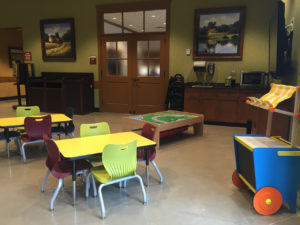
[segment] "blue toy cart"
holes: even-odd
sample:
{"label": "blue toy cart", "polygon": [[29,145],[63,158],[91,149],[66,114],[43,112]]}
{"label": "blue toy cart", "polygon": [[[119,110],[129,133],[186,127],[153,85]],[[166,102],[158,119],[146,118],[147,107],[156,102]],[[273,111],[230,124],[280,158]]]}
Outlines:
{"label": "blue toy cart", "polygon": [[[300,150],[296,145],[297,124],[300,117],[299,108],[300,95],[299,94],[300,88],[289,86],[272,84],[270,92],[265,95],[260,99],[250,97],[247,103],[268,110],[268,118],[266,135],[234,135],[233,139],[235,152],[236,168],[232,176],[233,183],[239,188],[249,188],[255,195],[253,201],[253,205],[256,211],[263,215],[271,215],[277,212],[284,201],[288,205],[292,213],[296,213],[296,207],[298,186],[300,182]],[[291,138],[291,143],[279,137],[270,137],[271,130],[272,118],[274,112],[283,114],[293,117],[293,122]],[[294,112],[289,112],[275,108],[280,102],[291,97],[296,92],[295,97]]]}

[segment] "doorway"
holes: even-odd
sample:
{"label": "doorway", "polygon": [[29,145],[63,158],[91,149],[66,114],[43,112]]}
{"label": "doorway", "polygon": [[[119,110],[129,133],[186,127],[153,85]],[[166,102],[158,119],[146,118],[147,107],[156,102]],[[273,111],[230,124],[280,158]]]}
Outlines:
{"label": "doorway", "polygon": [[99,54],[100,108],[101,111],[112,112],[120,112],[138,114],[158,111],[162,111],[164,107],[165,98],[168,81],[169,53],[169,39],[167,22],[168,12],[166,6],[158,9],[151,7],[144,3],[144,4],[135,5],[134,12],[130,4],[126,4],[126,7],[122,6],[119,12],[121,6],[115,5],[115,8],[105,11],[105,7],[98,11],[99,25]]}

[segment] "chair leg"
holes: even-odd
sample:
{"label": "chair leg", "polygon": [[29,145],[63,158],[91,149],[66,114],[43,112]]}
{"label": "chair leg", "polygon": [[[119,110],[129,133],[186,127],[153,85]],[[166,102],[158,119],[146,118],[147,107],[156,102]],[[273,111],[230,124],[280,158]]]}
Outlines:
{"label": "chair leg", "polygon": [[127,181],[126,179],[123,183],[123,187],[126,188],[127,186]]}
{"label": "chair leg", "polygon": [[54,210],[54,202],[63,184],[63,178],[59,178],[59,182],[54,194],[53,194],[50,205],[50,209],[51,211]]}
{"label": "chair leg", "polygon": [[84,173],[82,173],[81,176],[81,182],[84,183],[85,182]]}
{"label": "chair leg", "polygon": [[17,139],[17,144],[18,150],[20,153],[21,155],[21,140],[19,136]]}
{"label": "chair leg", "polygon": [[143,203],[146,204],[147,202],[147,198],[144,186],[142,179],[139,175],[135,175],[135,176],[139,181],[142,189],[143,197]]}
{"label": "chair leg", "polygon": [[105,185],[103,184],[102,183],[99,187],[98,192],[99,198],[101,209],[101,218],[103,218],[104,220],[105,216],[105,208],[103,199],[102,190]]}
{"label": "chair leg", "polygon": [[120,183],[119,181],[119,188],[122,188],[123,186],[122,180]]}
{"label": "chair leg", "polygon": [[90,184],[90,179],[91,173],[88,173],[87,177],[86,178],[85,193],[86,198],[90,197],[89,196]]}
{"label": "chair leg", "polygon": [[59,134],[57,134],[60,141],[61,138],[61,135]]}
{"label": "chair leg", "polygon": [[23,158],[24,164],[26,161],[25,148],[26,143],[25,142],[22,146],[21,150]]}
{"label": "chair leg", "polygon": [[96,197],[97,195],[96,184],[94,176],[92,174],[91,179],[92,177],[93,192],[93,196]]}
{"label": "chair leg", "polygon": [[71,133],[69,133],[65,136],[71,138],[75,138],[75,136],[73,132]]}
{"label": "chair leg", "polygon": [[48,170],[45,176],[41,185],[41,192],[44,192],[44,186],[47,179],[50,173],[50,170]]}
{"label": "chair leg", "polygon": [[163,181],[163,178],[161,173],[156,164],[153,160],[149,161],[151,162],[155,169],[160,178],[160,183],[164,182]]}

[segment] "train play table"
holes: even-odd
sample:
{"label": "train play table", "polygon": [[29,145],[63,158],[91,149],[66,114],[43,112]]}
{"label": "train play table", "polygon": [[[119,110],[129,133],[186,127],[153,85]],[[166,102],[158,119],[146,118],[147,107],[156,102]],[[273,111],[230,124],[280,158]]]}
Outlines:
{"label": "train play table", "polygon": [[203,134],[203,128],[204,116],[201,114],[191,113],[178,111],[168,110],[170,111],[165,111],[134,116],[124,117],[122,121],[122,127],[123,131],[141,130],[145,123],[150,123],[157,127],[155,135],[154,140],[157,144],[157,149],[159,146],[159,138],[175,134],[181,132],[185,131],[189,126],[193,126],[194,134],[202,136]]}

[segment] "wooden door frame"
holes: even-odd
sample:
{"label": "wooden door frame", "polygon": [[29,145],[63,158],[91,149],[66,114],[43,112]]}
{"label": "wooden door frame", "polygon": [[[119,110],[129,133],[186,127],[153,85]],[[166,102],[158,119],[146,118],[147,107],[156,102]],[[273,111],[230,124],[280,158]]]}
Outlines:
{"label": "wooden door frame", "polygon": [[102,15],[105,13],[122,12],[127,12],[144,10],[151,10],[166,9],[166,32],[150,32],[144,33],[126,34],[122,33],[116,35],[123,36],[132,36],[134,35],[143,37],[147,37],[147,35],[160,34],[164,34],[166,42],[165,45],[166,50],[165,55],[165,63],[167,64],[163,84],[164,92],[166,96],[166,94],[169,81],[169,59],[170,27],[170,6],[171,0],[162,0],[158,1],[152,0],[154,1],[140,2],[121,3],[96,5],[97,15],[97,34],[98,56],[98,81],[94,81],[94,87],[99,88],[99,111],[101,110],[103,102],[102,100],[103,92],[102,93],[103,78],[102,76],[104,75],[102,69],[101,60],[103,56],[103,53],[101,49],[102,43],[102,38],[111,36],[113,37],[117,36],[109,34],[105,35],[103,33],[103,19]]}

